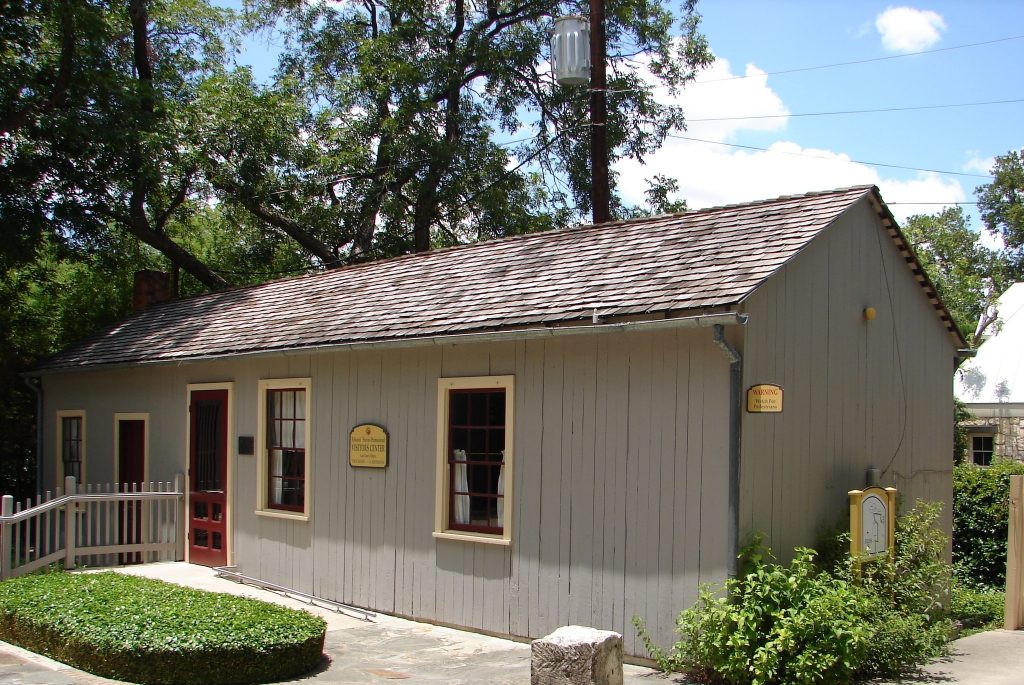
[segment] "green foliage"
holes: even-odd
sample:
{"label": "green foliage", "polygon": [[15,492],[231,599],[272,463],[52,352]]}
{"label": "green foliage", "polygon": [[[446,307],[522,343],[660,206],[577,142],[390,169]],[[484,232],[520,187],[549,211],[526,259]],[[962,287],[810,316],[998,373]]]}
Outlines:
{"label": "green foliage", "polygon": [[954,464],[963,464],[967,458],[970,441],[970,436],[966,427],[968,421],[973,419],[965,404],[958,398],[954,397]]}
{"label": "green foliage", "polygon": [[1011,150],[1006,155],[997,156],[991,172],[994,177],[992,182],[977,188],[978,208],[987,229],[1002,238],[1012,265],[1012,275],[1014,280],[1024,279],[1024,150],[1016,151]]}
{"label": "green foliage", "polygon": [[954,572],[958,580],[967,585],[982,588],[1002,588],[1005,584],[1005,569],[1007,549],[1009,498],[1009,480],[1011,475],[1024,475],[1024,463],[996,458],[989,467],[981,468],[966,464],[955,466],[953,478],[953,552]]}
{"label": "green foliage", "polygon": [[942,504],[918,501],[914,508],[898,517],[896,523],[896,546],[892,559],[885,559],[849,566],[851,574],[864,589],[886,600],[896,611],[905,614],[922,616],[936,621],[943,616],[948,602],[952,576],[946,557],[948,540],[938,526]]}
{"label": "green foliage", "polygon": [[793,562],[787,566],[770,562],[771,554],[756,541],[743,555],[744,575],[727,581],[721,593],[704,586],[696,604],[680,613],[676,626],[681,638],[668,653],[653,645],[640,620],[634,619],[642,641],[663,670],[683,671],[703,682],[743,685],[840,684],[864,677],[895,676],[941,653],[951,629],[943,608],[948,592],[948,567],[943,563],[946,541],[935,525],[940,507],[921,503],[899,521],[897,532],[897,551],[892,558],[862,563],[836,554],[838,568],[823,571],[814,561],[814,551],[798,547]]}
{"label": "green foliage", "polygon": [[0,583],[0,638],[101,676],[145,684],[183,684],[210,685],[272,682],[297,677],[315,668],[321,659],[325,630],[325,621],[309,614],[245,598],[198,591],[152,580],[113,573],[71,574],[56,572],[22,577]]}
{"label": "green foliage", "polygon": [[[547,62],[552,17],[585,13],[586,5],[575,0],[551,0],[507,6],[414,0],[379,3],[296,3],[285,0],[261,0],[250,5],[257,21],[285,29],[289,37],[274,84],[234,82],[218,121],[254,117],[240,126],[215,126],[212,153],[206,157],[210,175],[225,202],[236,203],[261,216],[287,216],[314,234],[339,257],[363,258],[557,226],[589,214],[588,89],[559,87],[541,65]],[[660,146],[668,133],[685,127],[680,107],[658,103],[647,70],[658,84],[676,92],[712,60],[693,0],[683,2],[677,16],[665,3],[624,0],[607,8],[609,118],[606,127],[612,163],[623,156],[641,160]],[[289,103],[282,116],[275,103]]]}
{"label": "green foliage", "polygon": [[0,342],[0,490],[21,499],[35,494],[34,452],[36,445],[35,419],[36,399],[19,375],[50,354],[91,334],[99,328],[124,317],[128,312],[134,270],[154,264],[152,251],[138,250],[132,242],[123,239],[113,242],[110,252],[75,251],[44,237],[37,248],[35,261],[0,272],[0,300],[5,304],[0,310],[0,327],[4,332]]}
{"label": "green foliage", "polygon": [[707,588],[702,588],[697,605],[683,611],[676,624],[682,639],[671,655],[651,651],[664,670],[682,670],[709,680],[757,685],[848,682],[868,652],[872,635],[862,620],[870,609],[868,598],[848,583],[816,569],[812,550],[798,549],[792,564],[785,566],[754,561],[747,576],[726,582],[726,596],[719,596]]}
{"label": "green foliage", "polygon": [[1002,627],[1004,616],[1005,594],[1002,590],[978,588],[955,580],[952,589],[950,608],[950,617],[961,624],[963,630],[967,632],[996,629]]}
{"label": "green foliage", "polygon": [[907,220],[903,232],[913,247],[920,263],[934,284],[940,297],[952,315],[958,326],[970,342],[987,306],[1011,283],[1007,273],[1008,265],[1004,255],[983,245],[980,234],[970,229],[969,219],[961,207],[952,207],[934,215],[914,215]]}

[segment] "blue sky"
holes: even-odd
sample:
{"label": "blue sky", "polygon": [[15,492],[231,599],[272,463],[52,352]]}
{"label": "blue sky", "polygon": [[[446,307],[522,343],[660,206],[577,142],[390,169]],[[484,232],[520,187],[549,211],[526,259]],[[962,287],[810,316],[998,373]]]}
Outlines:
{"label": "blue sky", "polygon": [[[987,179],[859,164],[855,160],[970,174],[987,174],[994,156],[1024,146],[1024,102],[973,107],[796,118],[793,114],[942,105],[1024,99],[1024,1],[930,2],[909,5],[869,2],[806,1],[768,2],[723,0],[700,2],[704,30],[718,61],[681,95],[689,119],[790,114],[782,118],[690,123],[686,136],[723,143],[768,148],[770,152],[673,139],[642,170],[631,164],[619,165],[624,178],[637,179],[654,171],[679,178],[681,193],[694,208],[863,183],[876,183],[900,220],[913,213],[939,211],[941,206],[926,203],[975,201],[974,188]],[[776,72],[859,60],[877,60],[860,64],[787,73]],[[623,183],[625,197],[639,201],[643,182]],[[1016,39],[963,48],[958,46],[1010,38]]]}
{"label": "blue sky", "polygon": [[[710,142],[672,139],[642,167],[632,162],[619,163],[620,191],[628,203],[643,203],[644,179],[660,173],[679,179],[680,196],[698,208],[865,183],[876,183],[899,220],[914,213],[939,211],[944,203],[975,201],[974,189],[987,178],[957,174],[987,175],[994,156],[1024,147],[1024,102],[938,109],[801,117],[797,114],[947,105],[1024,99],[1024,0],[926,2],[904,5],[881,2],[822,0],[705,0],[697,7],[704,17],[703,29],[718,60],[678,97],[691,123],[684,136]],[[258,77],[269,74],[276,48],[257,37],[238,61],[254,64]],[[780,73],[776,72],[855,61],[861,64]],[[938,170],[945,174],[877,166],[865,162]],[[696,121],[724,117],[772,117],[776,118]],[[966,205],[976,229],[980,226],[972,205]]]}

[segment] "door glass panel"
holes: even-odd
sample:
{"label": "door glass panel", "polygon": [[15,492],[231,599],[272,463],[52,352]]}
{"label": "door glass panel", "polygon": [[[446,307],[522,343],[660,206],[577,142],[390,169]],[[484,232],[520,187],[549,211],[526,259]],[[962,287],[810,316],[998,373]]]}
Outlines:
{"label": "door glass panel", "polygon": [[195,432],[195,455],[196,487],[197,491],[217,491],[222,489],[218,447],[223,442],[221,415],[221,403],[216,400],[197,400],[194,407],[196,427]]}

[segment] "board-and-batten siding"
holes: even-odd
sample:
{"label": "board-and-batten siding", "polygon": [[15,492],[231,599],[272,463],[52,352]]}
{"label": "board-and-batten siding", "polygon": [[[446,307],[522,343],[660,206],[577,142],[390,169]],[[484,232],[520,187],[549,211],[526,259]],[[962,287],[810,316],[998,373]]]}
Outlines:
{"label": "board-and-batten siding", "polygon": [[[100,375],[91,373],[45,376],[49,453],[53,454],[53,413],[60,408],[86,408],[89,419],[89,473],[111,450],[112,411],[150,411],[152,472],[165,479],[185,466],[186,383],[233,381],[236,435],[256,434],[257,381],[262,378],[312,377],[312,515],[308,524],[256,515],[256,457],[234,455],[233,561],[245,573],[336,600],[383,611],[513,635],[539,637],[564,624],[579,623],[622,632],[627,653],[644,654],[630,622],[633,615],[644,617],[659,644],[671,644],[676,614],[695,600],[699,583],[723,580],[726,570],[728,363],[706,329],[586,336],[488,344],[282,356],[102,373],[103,393],[93,391]],[[511,547],[433,539],[437,381],[438,377],[514,374],[516,382],[513,535]],[[363,422],[381,423],[390,435],[390,463],[386,470],[350,468],[346,456],[350,427]]]}
{"label": "board-and-batten siding", "polygon": [[[787,559],[795,545],[813,546],[824,529],[848,522],[848,490],[863,487],[866,468],[889,469],[881,484],[899,488],[903,506],[912,506],[917,499],[952,502],[952,374],[956,345],[868,203],[862,199],[750,297],[745,306],[750,316],[744,344],[744,389],[755,383],[777,383],[785,388],[783,414],[744,414],[741,477],[741,532],[763,531],[779,555]],[[861,312],[866,306],[877,309],[877,319],[866,321]],[[951,528],[951,511],[946,506],[942,521],[947,536]]]}

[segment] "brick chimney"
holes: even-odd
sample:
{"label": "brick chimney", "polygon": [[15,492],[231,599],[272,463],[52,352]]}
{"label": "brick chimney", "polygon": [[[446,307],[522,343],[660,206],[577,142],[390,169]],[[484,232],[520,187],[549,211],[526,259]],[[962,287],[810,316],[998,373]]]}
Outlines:
{"label": "brick chimney", "polygon": [[134,284],[132,306],[135,312],[143,311],[152,305],[172,299],[171,280],[170,274],[154,270],[139,270],[134,275]]}

